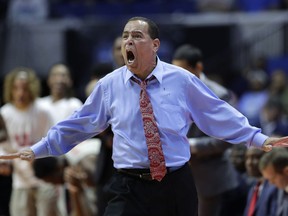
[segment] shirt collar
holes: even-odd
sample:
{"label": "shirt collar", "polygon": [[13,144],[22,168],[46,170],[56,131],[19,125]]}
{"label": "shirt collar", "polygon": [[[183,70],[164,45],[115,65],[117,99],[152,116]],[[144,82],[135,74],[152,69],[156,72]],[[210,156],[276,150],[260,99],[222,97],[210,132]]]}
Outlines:
{"label": "shirt collar", "polygon": [[[159,83],[162,83],[163,73],[163,65],[158,56],[157,57],[157,64],[153,71],[152,72],[147,78],[147,79],[151,77],[153,75],[155,76]],[[132,72],[126,67],[125,76],[125,80],[124,78],[125,85],[131,77],[134,76]]]}

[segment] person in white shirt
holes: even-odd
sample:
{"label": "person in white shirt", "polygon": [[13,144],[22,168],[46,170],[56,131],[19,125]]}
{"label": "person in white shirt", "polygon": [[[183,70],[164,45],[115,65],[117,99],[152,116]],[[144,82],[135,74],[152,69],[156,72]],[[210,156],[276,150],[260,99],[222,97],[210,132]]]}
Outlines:
{"label": "person in white shirt", "polygon": [[71,114],[83,104],[78,98],[72,96],[72,91],[73,83],[70,70],[67,65],[61,63],[57,63],[52,66],[49,71],[49,75],[47,80],[47,84],[50,90],[50,95],[37,99],[37,101],[41,106],[49,111],[51,116],[53,120],[53,124],[55,124],[69,116]]}
{"label": "person in white shirt", "polygon": [[[75,110],[81,107],[82,103],[79,99],[73,96],[73,82],[70,69],[67,64],[61,63],[56,63],[51,66],[49,70],[49,74],[47,80],[47,85],[51,93],[47,96],[37,99],[38,104],[49,112],[52,118],[54,124],[55,124],[71,115]],[[68,215],[67,202],[65,195],[65,189],[66,191],[65,185],[55,185],[58,189],[58,201],[57,203],[61,213],[61,216],[65,216]],[[68,157],[70,153],[67,153]]]}
{"label": "person in white shirt", "polygon": [[[48,112],[40,107],[35,101],[39,94],[40,90],[40,83],[34,71],[29,68],[20,67],[16,68],[6,75],[4,83],[4,97],[5,103],[0,110],[5,122],[10,140],[10,145],[15,152],[28,147],[45,135],[52,124],[51,118]],[[39,180],[35,176],[30,162],[17,159],[13,161],[13,177],[12,192],[10,206],[10,210],[11,216],[38,216],[57,215],[57,210],[55,200],[55,192],[54,187]]]}

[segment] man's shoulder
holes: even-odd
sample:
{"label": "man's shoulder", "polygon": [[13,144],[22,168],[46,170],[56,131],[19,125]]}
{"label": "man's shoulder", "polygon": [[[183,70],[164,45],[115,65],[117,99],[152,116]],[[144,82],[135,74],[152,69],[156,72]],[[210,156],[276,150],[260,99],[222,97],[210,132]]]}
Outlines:
{"label": "man's shoulder", "polygon": [[124,76],[125,72],[127,69],[127,67],[125,66],[121,66],[123,67],[118,68],[107,74],[99,80],[102,83],[108,82],[108,83],[112,80],[113,80],[117,79],[116,80]]}
{"label": "man's shoulder", "polygon": [[161,65],[163,73],[163,76],[171,77],[179,79],[184,78],[182,79],[187,80],[189,76],[190,77],[196,77],[196,76],[187,70],[181,67],[165,62],[161,61]]}

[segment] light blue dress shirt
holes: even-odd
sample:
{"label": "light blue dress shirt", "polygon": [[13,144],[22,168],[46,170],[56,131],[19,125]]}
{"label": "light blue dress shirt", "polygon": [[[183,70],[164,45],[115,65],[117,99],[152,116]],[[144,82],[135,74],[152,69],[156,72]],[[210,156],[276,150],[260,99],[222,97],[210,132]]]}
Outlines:
{"label": "light blue dress shirt", "polygon": [[[258,128],[250,126],[246,118],[238,111],[220,99],[195,76],[189,72],[179,67],[158,60],[157,65],[148,78],[153,75],[157,77],[148,84],[147,89],[159,130],[167,167],[176,167],[182,165],[190,159],[189,143],[186,135],[191,123],[196,123],[201,130],[210,136],[235,144],[244,143],[248,146],[261,146],[268,137]],[[67,152],[80,142],[96,135],[111,125],[114,134],[113,147],[114,168],[149,168],[149,163],[147,150],[139,104],[140,86],[130,79],[133,75],[125,65],[107,75],[98,82],[93,92],[87,99],[84,105],[72,114],[68,119],[61,122],[50,129],[47,136],[33,146],[32,150],[35,154],[36,158],[61,155]]]}

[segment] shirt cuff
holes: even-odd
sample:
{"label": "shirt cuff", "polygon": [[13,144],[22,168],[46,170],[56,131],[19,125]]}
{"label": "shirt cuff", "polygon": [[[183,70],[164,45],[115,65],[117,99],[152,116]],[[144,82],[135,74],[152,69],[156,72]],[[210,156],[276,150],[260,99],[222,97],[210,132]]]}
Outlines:
{"label": "shirt cuff", "polygon": [[35,158],[41,158],[49,156],[49,153],[46,142],[44,138],[42,138],[41,141],[38,142],[32,146],[31,145],[31,150],[32,150],[35,156]]}
{"label": "shirt cuff", "polygon": [[268,136],[261,133],[256,133],[254,137],[253,138],[252,142],[250,146],[259,147],[257,148],[262,148],[264,143],[266,140],[267,138],[268,140]]}

